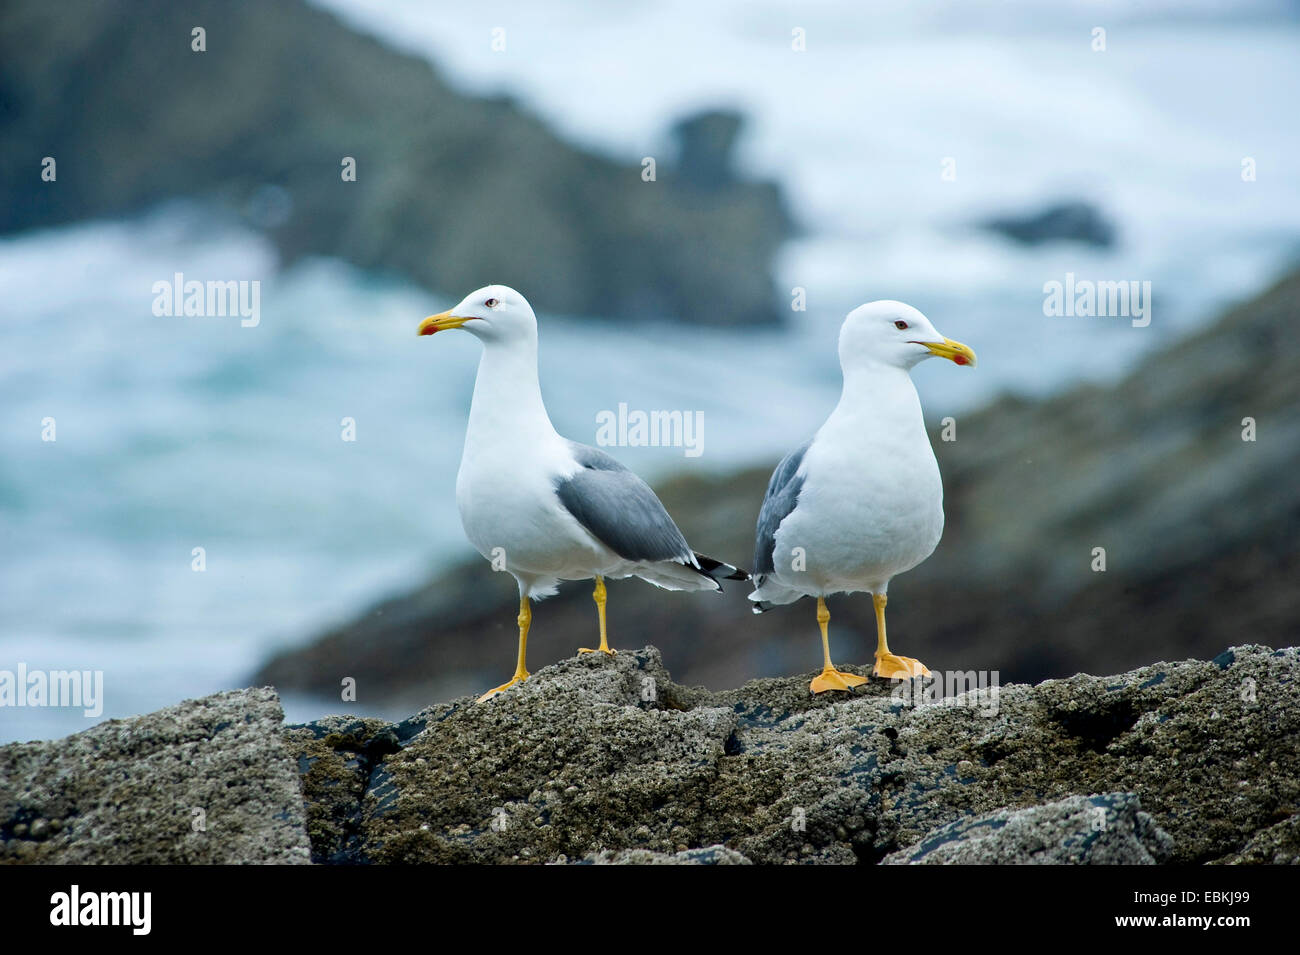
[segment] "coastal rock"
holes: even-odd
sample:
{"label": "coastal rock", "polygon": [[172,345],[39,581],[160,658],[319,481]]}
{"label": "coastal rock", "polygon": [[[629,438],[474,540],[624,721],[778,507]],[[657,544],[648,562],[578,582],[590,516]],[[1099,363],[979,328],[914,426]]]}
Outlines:
{"label": "coastal rock", "polygon": [[719,110],[700,113],[682,119],[674,125],[672,132],[679,149],[677,167],[685,181],[698,188],[710,189],[719,187],[734,180],[733,151],[744,124],[744,117],[736,112]]}
{"label": "coastal rock", "polygon": [[586,864],[609,865],[753,865],[750,861],[740,854],[721,846],[712,846],[676,853],[671,855],[636,849],[613,852],[607,851],[590,854],[582,861]]}
{"label": "coastal rock", "polygon": [[1291,812],[1275,825],[1261,831],[1251,838],[1242,850],[1215,861],[1215,864],[1245,864],[1300,865],[1300,814],[1293,811],[1295,807],[1279,810],[1280,814]]}
{"label": "coastal rock", "polygon": [[309,851],[296,762],[283,736],[283,713],[274,690],[266,688],[224,692],[130,719],[110,721],[60,740],[0,746],[0,863],[83,864],[161,864],[308,863]]}
{"label": "coastal rock", "polygon": [[1115,676],[979,687],[943,696],[937,686],[871,681],[851,694],[809,695],[806,675],[715,692],[673,684],[656,649],[578,656],[541,670],[520,686],[479,705],[470,696],[427,708],[401,723],[341,716],[284,728],[277,698],[270,688],[233,691],[99,726],[59,741],[0,747],[0,862],[106,863],[326,863],[848,864],[993,862],[1006,864],[1267,863],[1295,861],[1300,788],[1300,650],[1243,645],[1210,660],[1158,663]]}
{"label": "coastal rock", "polygon": [[1075,241],[1102,248],[1114,246],[1116,236],[1114,227],[1096,206],[1087,202],[1075,200],[1059,202],[1034,213],[991,217],[982,223],[984,228],[1004,235],[1022,244],[1035,245],[1057,241]]}
{"label": "coastal rock", "polygon": [[[402,275],[451,300],[492,281],[519,287],[539,310],[605,320],[646,317],[714,324],[776,324],[781,316],[770,267],[792,224],[775,183],[747,181],[732,172],[728,158],[742,121],[733,113],[687,121],[680,172],[670,156],[658,156],[653,181],[644,180],[641,154],[614,158],[570,145],[513,100],[471,97],[455,89],[423,58],[391,48],[314,5],[298,0],[234,4],[216,0],[137,0],[127,14],[94,0],[9,0],[0,10],[0,133],[10,153],[0,176],[0,233],[134,214],[170,199],[199,200],[209,220],[237,217],[268,235],[287,264],[317,254],[338,257],[365,269]],[[46,155],[57,159],[57,184],[37,181]],[[206,30],[206,50],[192,50],[191,30]],[[355,179],[344,179],[348,159],[355,160]]]}
{"label": "coastal rock", "polygon": [[1077,796],[1021,810],[1005,810],[973,819],[961,820],[941,828],[914,845],[886,856],[882,864],[988,864],[1009,865],[1032,864],[1099,864],[1150,865],[1165,861],[1172,855],[1172,839],[1157,826],[1149,815],[1140,811],[1140,802],[1133,794],[1113,793],[1094,796]]}
{"label": "coastal rock", "polygon": [[[1300,651],[1250,646],[1228,650],[1214,660],[1159,663],[1113,677],[1077,676],[1033,686],[1009,685],[935,699],[913,698],[878,679],[850,695],[809,696],[806,677],[755,681],[733,690],[715,692],[673,684],[654,647],[609,658],[594,654],[564,660],[482,705],[466,698],[429,708],[402,724],[334,719],[287,729],[286,737],[299,754],[315,859],[322,862],[483,863],[654,861],[721,846],[755,863],[872,863],[888,861],[967,861],[982,853],[999,862],[1262,861],[1265,833],[1289,817],[1300,799]],[[1101,810],[1105,832],[1092,831]]]}

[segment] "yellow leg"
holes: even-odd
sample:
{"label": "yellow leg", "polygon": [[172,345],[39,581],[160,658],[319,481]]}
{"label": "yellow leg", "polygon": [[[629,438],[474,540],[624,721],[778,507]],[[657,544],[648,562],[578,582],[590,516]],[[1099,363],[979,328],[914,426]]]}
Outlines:
{"label": "yellow leg", "polygon": [[602,577],[597,575],[593,598],[598,608],[600,644],[597,649],[580,648],[579,653],[603,652],[608,655],[614,655],[618,652],[609,648],[607,640],[606,623],[606,588]]}
{"label": "yellow leg", "polygon": [[824,655],[824,668],[821,674],[810,683],[810,689],[814,694],[833,690],[849,691],[855,686],[866,684],[868,680],[855,674],[836,670],[832,664],[829,650],[828,627],[830,616],[823,597],[819,597],[817,604],[817,618],[821,632]]}
{"label": "yellow leg", "polygon": [[889,679],[910,679],[921,676],[931,676],[930,672],[918,659],[895,655],[889,651],[886,634],[885,613],[887,598],[885,594],[872,594],[876,613],[878,632],[878,648],[875,655],[874,675]]}
{"label": "yellow leg", "polygon": [[517,618],[519,633],[518,657],[515,674],[508,682],[491,690],[479,697],[478,702],[482,702],[528,679],[529,673],[526,669],[526,650],[527,638],[531,622],[531,608],[529,599],[525,596],[521,596],[519,614]]}

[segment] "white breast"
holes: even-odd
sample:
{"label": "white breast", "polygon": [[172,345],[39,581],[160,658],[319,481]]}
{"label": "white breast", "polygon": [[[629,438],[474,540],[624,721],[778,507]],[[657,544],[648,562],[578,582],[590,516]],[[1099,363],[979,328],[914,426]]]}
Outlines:
{"label": "white breast", "polygon": [[801,468],[803,483],[796,508],[782,523],[776,535],[774,562],[777,581],[804,592],[883,591],[890,578],[919,564],[935,550],[943,530],[942,484],[937,463],[922,422],[919,404],[907,378],[907,387],[886,403],[878,396],[870,406],[843,403],[823,426],[808,449]]}
{"label": "white breast", "polygon": [[555,491],[555,478],[571,473],[576,465],[560,443],[546,441],[519,448],[496,444],[489,448],[476,448],[468,440],[457,479],[456,501],[467,538],[486,559],[503,559],[506,569],[561,578],[590,575],[591,570],[618,560],[561,506]]}

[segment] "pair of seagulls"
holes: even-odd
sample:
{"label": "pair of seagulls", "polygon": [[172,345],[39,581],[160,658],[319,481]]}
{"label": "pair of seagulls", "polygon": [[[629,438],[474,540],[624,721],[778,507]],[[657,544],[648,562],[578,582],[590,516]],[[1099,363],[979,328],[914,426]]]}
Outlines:
{"label": "pair of seagulls", "polygon": [[[579,651],[614,654],[607,641],[605,578],[639,577],[665,590],[722,591],[719,579],[750,580],[745,570],[694,552],[648,484],[605,452],[561,437],[549,420],[538,382],[538,322],[526,298],[508,287],[493,284],[471,293],[454,308],[421,321],[420,336],[461,327],[483,343],[455,492],[466,536],[483,556],[501,558],[520,589],[518,658],[513,678],[480,697],[480,702],[524,681],[532,602],[554,594],[560,580],[594,579],[600,646]],[[879,637],[873,674],[888,679],[930,675],[920,661],[889,652],[884,624],[889,579],[921,563],[936,547],[943,529],[942,483],[909,369],[934,355],[974,366],[974,351],[939,334],[923,313],[903,303],[877,300],[850,311],[840,331],[839,354],[844,380],[840,402],[812,439],[780,461],[771,477],[757,522],[752,599],[756,613],[809,596],[815,597],[824,657],[824,669],[809,685],[813,693],[850,690],[867,679],[835,668],[829,651],[827,595],[869,591],[874,603]]]}

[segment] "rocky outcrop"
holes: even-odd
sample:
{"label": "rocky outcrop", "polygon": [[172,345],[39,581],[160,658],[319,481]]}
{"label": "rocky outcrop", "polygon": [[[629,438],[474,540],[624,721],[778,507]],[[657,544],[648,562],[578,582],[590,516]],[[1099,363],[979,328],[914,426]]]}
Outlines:
{"label": "rocky outcrop", "polygon": [[882,864],[1089,864],[1151,865],[1166,861],[1172,854],[1173,840],[1157,826],[1151,816],[1140,810],[1140,802],[1133,794],[1112,794],[1077,796],[1026,809],[1002,811],[972,819],[962,819],[943,827],[912,846],[886,856]]}
{"label": "rocky outcrop", "polygon": [[750,861],[740,854],[721,846],[712,846],[700,849],[688,850],[671,855],[638,849],[613,852],[608,850],[588,855],[581,864],[614,865],[751,865]]}
{"label": "rocky outcrop", "polygon": [[[1079,672],[1121,672],[1151,660],[1212,656],[1247,633],[1260,642],[1289,646],[1300,631],[1300,555],[1294,532],[1300,525],[1300,385],[1287,345],[1300,314],[1299,271],[1192,337],[1153,349],[1151,357],[1113,387],[1082,386],[1041,402],[1010,398],[957,418],[955,442],[931,435],[944,479],[947,525],[936,553],[890,585],[890,630],[896,649],[938,668],[998,670],[1006,681],[1032,682]],[[255,679],[304,693],[334,694],[342,676],[353,676],[369,700],[400,698],[408,707],[499,683],[515,652],[516,587],[475,555],[473,559],[268,662]],[[615,646],[657,645],[682,682],[732,686],[746,678],[797,673],[818,661],[817,628],[808,600],[754,618],[743,585],[729,585],[724,596],[670,594],[630,580],[609,585],[610,634]],[[771,465],[736,474],[681,477],[657,488],[693,546],[744,566]],[[559,659],[590,639],[596,625],[589,585],[571,584],[535,609],[532,644],[535,661]],[[835,658],[868,660],[876,637],[871,600],[858,596],[830,600]],[[1095,569],[1097,547],[1105,548],[1105,570]],[[1156,323],[1132,334],[1164,334]]]}
{"label": "rocky outcrop", "polygon": [[[808,677],[756,681],[719,693],[674,684],[655,649],[569,658],[482,705],[467,697],[427,708],[401,723],[341,716],[284,728],[271,689],[224,693],[52,742],[0,747],[0,862],[300,862],[336,863],[835,864],[889,863],[1106,864],[1295,862],[1300,785],[1300,650],[1247,646],[1227,650],[1212,661],[1157,663],[1120,675],[977,688],[953,695],[875,679],[852,694],[809,695]],[[205,832],[192,827],[195,810],[204,810]]]}
{"label": "rocky outcrop", "polygon": [[[12,0],[0,7],[0,130],[8,155],[0,176],[0,233],[131,213],[173,197],[203,199],[265,231],[287,261],[323,253],[367,268],[404,275],[453,300],[485,283],[506,282],[521,289],[539,309],[604,319],[645,316],[709,323],[775,323],[780,316],[769,267],[791,224],[775,184],[742,181],[731,170],[731,149],[741,125],[737,115],[706,113],[678,129],[684,167],[671,155],[655,155],[655,177],[646,182],[640,154],[614,159],[567,145],[530,113],[505,98],[479,99],[453,90],[423,59],[393,50],[301,0],[231,4],[222,0],[141,0],[125,8],[90,0]],[[57,180],[41,181],[44,157],[56,160]],[[343,157],[355,159],[355,181],[343,181]],[[194,28],[206,30],[203,52],[192,50]]]}
{"label": "rocky outcrop", "polygon": [[429,708],[404,723],[334,719],[286,730],[301,759],[314,858],[328,862],[742,861],[761,863],[988,862],[1095,863],[1265,861],[1252,847],[1300,809],[1300,652],[1243,646],[1207,662],[1161,663],[1115,677],[1087,676],[930,701],[910,699],[878,680],[850,696],[809,697],[806,679],[764,680],[716,693],[674,685],[653,648],[606,659],[591,654],[566,660],[483,705],[465,699]]}
{"label": "rocky outcrop", "polygon": [[1282,821],[1256,834],[1240,852],[1231,854],[1217,861],[1222,864],[1255,864],[1300,865],[1300,812],[1288,816]]}
{"label": "rocky outcrop", "polygon": [[85,864],[160,864],[307,863],[309,856],[296,760],[283,739],[283,713],[275,693],[267,688],[222,693],[127,720],[113,720],[61,740],[0,746],[0,863]]}
{"label": "rocky outcrop", "polygon": [[1035,212],[990,217],[981,223],[983,228],[1003,235],[1025,245],[1034,245],[1063,241],[1074,241],[1106,249],[1116,243],[1116,229],[1095,205],[1084,201],[1072,200],[1053,204]]}

